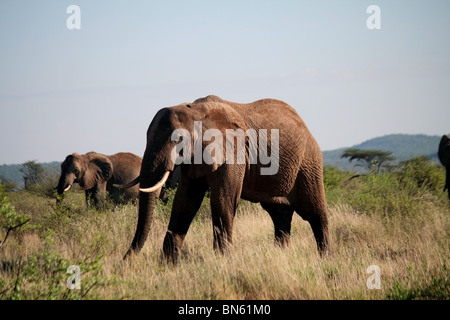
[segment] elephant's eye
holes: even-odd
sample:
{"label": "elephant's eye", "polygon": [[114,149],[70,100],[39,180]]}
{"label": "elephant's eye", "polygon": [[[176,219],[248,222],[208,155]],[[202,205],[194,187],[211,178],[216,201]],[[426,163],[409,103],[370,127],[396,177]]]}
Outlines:
{"label": "elephant's eye", "polygon": [[77,177],[80,172],[78,168],[75,168],[74,171],[75,175],[77,175]]}

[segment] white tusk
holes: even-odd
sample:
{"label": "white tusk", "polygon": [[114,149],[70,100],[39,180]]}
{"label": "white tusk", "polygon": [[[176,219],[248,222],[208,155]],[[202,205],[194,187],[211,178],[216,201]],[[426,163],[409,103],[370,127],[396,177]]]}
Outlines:
{"label": "white tusk", "polygon": [[69,184],[64,190],[63,192],[66,192],[70,190],[72,186],[72,185]]}
{"label": "white tusk", "polygon": [[166,172],[163,177],[157,184],[152,187],[143,189],[144,188],[140,188],[140,191],[146,193],[150,193],[156,191],[162,187],[164,185],[168,178],[170,174],[170,171],[166,171]]}
{"label": "white tusk", "polygon": [[130,188],[136,185],[140,182],[140,176],[137,177],[137,178],[130,182],[125,184],[113,184],[113,187],[117,189],[125,189]]}

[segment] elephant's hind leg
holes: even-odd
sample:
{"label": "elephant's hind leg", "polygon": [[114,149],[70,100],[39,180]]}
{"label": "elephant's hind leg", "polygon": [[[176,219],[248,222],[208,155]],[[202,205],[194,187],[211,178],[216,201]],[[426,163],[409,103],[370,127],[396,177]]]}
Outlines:
{"label": "elephant's hind leg", "polygon": [[271,217],[274,224],[275,234],[275,243],[283,247],[288,245],[290,237],[292,216],[294,211],[292,207],[285,205],[266,203],[261,203],[261,206],[268,212]]}
{"label": "elephant's hind leg", "polygon": [[327,254],[331,251],[328,227],[328,221],[326,201],[324,187],[323,189],[322,175],[304,175],[300,173],[297,181],[298,185],[298,198],[295,206],[295,210],[304,220],[308,221],[314,234],[318,250],[321,255]]}

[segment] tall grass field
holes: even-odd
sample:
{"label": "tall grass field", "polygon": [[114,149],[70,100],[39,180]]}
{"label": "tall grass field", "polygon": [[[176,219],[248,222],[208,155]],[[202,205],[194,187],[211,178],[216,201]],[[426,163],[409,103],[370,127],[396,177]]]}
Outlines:
{"label": "tall grass field", "polygon": [[[353,177],[353,173],[325,167],[324,181],[327,195],[330,230],[333,253],[323,258],[319,257],[311,227],[296,214],[293,219],[290,246],[283,248],[275,245],[273,224],[269,216],[259,205],[244,201],[240,203],[235,219],[232,251],[224,255],[214,252],[212,226],[208,197],[204,201],[186,237],[180,262],[174,266],[165,264],[161,259],[162,244],[168,225],[173,194],[167,204],[158,203],[149,237],[141,253],[126,261],[122,260],[131,243],[136,228],[138,207],[132,203],[119,206],[108,204],[102,209],[86,208],[83,192],[71,191],[59,206],[43,187],[32,191],[7,192],[0,187],[1,212],[0,219],[0,299],[257,299],[296,299],[450,299],[450,203],[443,190],[445,173],[443,169],[423,159],[416,159],[395,172],[375,173]],[[68,283],[75,284],[68,266],[78,266],[78,288],[68,289]]]}

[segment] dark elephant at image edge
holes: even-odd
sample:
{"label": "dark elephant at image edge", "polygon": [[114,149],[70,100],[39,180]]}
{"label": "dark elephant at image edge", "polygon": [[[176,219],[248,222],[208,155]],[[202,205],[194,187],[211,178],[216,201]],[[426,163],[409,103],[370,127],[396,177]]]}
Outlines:
{"label": "dark elephant at image edge", "polygon": [[[268,212],[274,223],[275,241],[282,245],[288,244],[291,228],[291,222],[294,211],[310,224],[317,243],[318,250],[322,255],[331,251],[328,227],[327,209],[323,181],[322,153],[317,143],[296,111],[284,102],[272,99],[265,99],[247,104],[242,104],[226,101],[216,96],[197,99],[193,104],[187,103],[159,110],[153,119],[147,131],[147,146],[144,154],[140,176],[139,216],[135,235],[125,258],[141,250],[147,238],[152,221],[155,208],[155,193],[150,191],[156,190],[164,183],[166,176],[176,168],[175,164],[171,158],[171,152],[179,142],[171,140],[171,134],[177,129],[186,129],[194,138],[194,121],[201,121],[203,132],[209,129],[218,129],[225,138],[227,129],[241,129],[245,132],[249,130],[279,129],[279,169],[275,175],[260,175],[260,169],[264,166],[259,162],[253,165],[248,160],[248,139],[246,139],[246,164],[192,164],[181,164],[181,178],[174,200],[169,225],[163,244],[163,254],[168,262],[176,262],[181,250],[183,241],[191,223],[202,202],[206,192],[209,188],[214,240],[213,247],[223,253],[232,242],[233,221],[240,198],[260,204]],[[267,150],[271,150],[271,138],[268,133]],[[191,152],[193,157],[194,144],[192,140]],[[202,149],[209,145],[203,141]]]}
{"label": "dark elephant at image edge", "polygon": [[446,179],[444,189],[448,191],[448,197],[450,200],[450,137],[447,135],[443,135],[440,141],[439,147],[438,150],[438,156],[442,165],[446,168]]}

